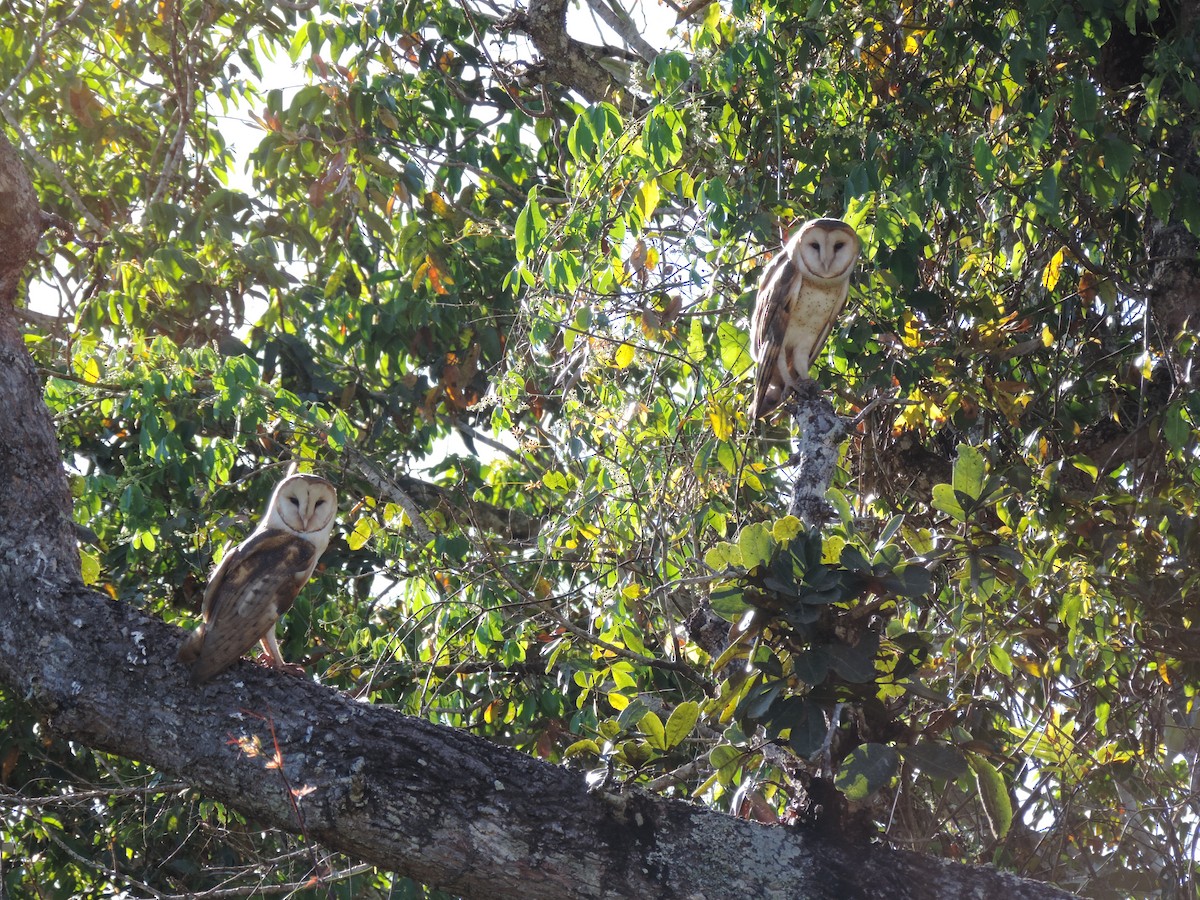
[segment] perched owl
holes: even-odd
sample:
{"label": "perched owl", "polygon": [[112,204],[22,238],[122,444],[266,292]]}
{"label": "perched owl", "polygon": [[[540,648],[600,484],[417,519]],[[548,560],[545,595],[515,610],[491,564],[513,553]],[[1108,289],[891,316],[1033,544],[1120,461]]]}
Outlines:
{"label": "perched owl", "polygon": [[750,343],[751,354],[757,364],[754,395],[750,408],[751,418],[764,417],[781,405],[801,381],[808,378],[808,371],[827,339],[847,299],[850,276],[859,254],[860,242],[854,230],[840,219],[821,218],[806,222],[765,269],[758,290],[751,328]]}
{"label": "perched owl", "polygon": [[226,669],[260,640],[269,657],[270,666],[285,667],[275,636],[275,623],[291,606],[312,573],[329,540],[336,513],[336,496],[333,486],[321,477],[293,473],[280,482],[271,498],[266,515],[251,535],[226,554],[211,574],[204,595],[202,613],[204,621],[179,650],[179,660],[190,667],[192,684],[200,684]]}

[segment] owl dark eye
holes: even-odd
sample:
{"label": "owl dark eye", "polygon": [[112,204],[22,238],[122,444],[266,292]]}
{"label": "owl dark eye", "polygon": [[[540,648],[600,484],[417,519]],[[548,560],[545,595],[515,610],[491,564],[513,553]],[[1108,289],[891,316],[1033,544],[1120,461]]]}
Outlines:
{"label": "owl dark eye", "polygon": [[291,496],[288,498],[292,504],[298,508],[299,508],[300,504],[299,499],[295,496]]}
{"label": "owl dark eye", "polygon": [[318,508],[325,504],[326,501],[323,499],[318,499],[315,504],[314,508]]}
{"label": "owl dark eye", "polygon": [[839,251],[846,246],[846,242],[836,242],[834,245],[835,252]]}
{"label": "owl dark eye", "polygon": [[818,242],[812,241],[814,242],[810,242],[810,247],[815,250],[820,250],[820,245]]}

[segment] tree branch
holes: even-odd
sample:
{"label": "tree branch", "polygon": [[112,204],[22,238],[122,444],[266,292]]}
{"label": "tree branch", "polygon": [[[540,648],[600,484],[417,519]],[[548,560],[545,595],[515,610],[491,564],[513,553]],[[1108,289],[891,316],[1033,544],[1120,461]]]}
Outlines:
{"label": "tree branch", "polygon": [[527,515],[519,510],[500,507],[465,496],[457,496],[453,490],[402,474],[389,474],[382,471],[377,464],[358,451],[351,449],[346,452],[347,459],[380,496],[401,506],[411,519],[419,539],[426,544],[434,537],[420,516],[422,509],[437,510],[461,528],[478,528],[518,542],[528,542],[537,536],[542,524],[541,520]]}
{"label": "tree branch", "polygon": [[576,91],[592,104],[610,100],[624,112],[635,112],[636,104],[626,85],[619,83],[602,63],[606,57],[603,51],[571,38],[566,29],[566,0],[532,0],[527,11],[516,8],[512,14],[496,25],[501,28],[516,28],[529,36],[543,61],[542,69],[531,69],[527,74],[537,83],[555,83]]}

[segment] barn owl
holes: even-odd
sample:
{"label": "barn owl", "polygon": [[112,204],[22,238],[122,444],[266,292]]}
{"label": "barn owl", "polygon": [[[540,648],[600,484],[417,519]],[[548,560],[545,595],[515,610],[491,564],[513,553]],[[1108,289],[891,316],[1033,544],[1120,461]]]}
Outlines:
{"label": "barn owl", "polygon": [[764,270],[758,290],[751,328],[750,351],[757,364],[754,393],[750,409],[751,419],[764,417],[781,405],[802,380],[807,379],[809,369],[826,341],[847,298],[851,272],[859,255],[860,241],[854,230],[840,219],[821,218],[806,222]]}
{"label": "barn owl", "polygon": [[327,545],[336,514],[336,497],[333,486],[323,478],[306,474],[291,474],[279,483],[272,496],[266,514],[252,534],[226,554],[210,575],[203,601],[203,621],[179,650],[179,660],[190,667],[192,684],[203,683],[230,666],[259,640],[268,654],[268,663],[275,667],[286,667],[275,637],[275,622],[288,610],[311,575],[318,560]]}

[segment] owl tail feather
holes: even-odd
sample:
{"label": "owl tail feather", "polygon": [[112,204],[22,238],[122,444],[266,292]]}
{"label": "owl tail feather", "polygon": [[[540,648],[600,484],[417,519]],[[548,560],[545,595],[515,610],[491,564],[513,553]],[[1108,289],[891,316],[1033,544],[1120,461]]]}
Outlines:
{"label": "owl tail feather", "polygon": [[205,625],[202,624],[186,638],[179,650],[177,656],[178,661],[191,670],[191,680],[193,684],[198,683],[197,677],[196,664],[200,657],[203,648],[206,631]]}

